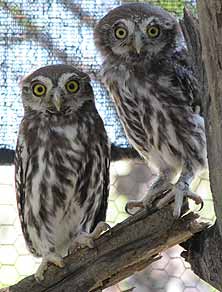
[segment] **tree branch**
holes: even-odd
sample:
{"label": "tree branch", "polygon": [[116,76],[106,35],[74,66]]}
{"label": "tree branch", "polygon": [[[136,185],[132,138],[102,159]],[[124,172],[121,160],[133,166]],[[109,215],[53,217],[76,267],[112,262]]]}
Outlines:
{"label": "tree branch", "polygon": [[192,212],[177,220],[172,215],[172,204],[161,210],[156,211],[148,215],[147,211],[145,210],[129,218],[116,226],[96,240],[96,247],[93,249],[83,249],[76,252],[76,253],[65,258],[65,269],[59,269],[54,266],[50,266],[45,276],[45,280],[40,284],[35,281],[33,276],[30,276],[13,286],[0,290],[2,292],[31,292],[60,292],[64,291],[68,292],[72,291],[84,292],[88,291],[93,292],[99,291],[114,284],[138,271],[143,269],[148,265],[159,258],[159,253],[167,249],[192,237],[193,234],[207,228],[206,224],[197,222],[197,215]]}

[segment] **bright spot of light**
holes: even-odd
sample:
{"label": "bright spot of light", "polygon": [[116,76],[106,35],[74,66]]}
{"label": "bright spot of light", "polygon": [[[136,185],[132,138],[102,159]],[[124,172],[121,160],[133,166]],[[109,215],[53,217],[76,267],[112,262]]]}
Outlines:
{"label": "bright spot of light", "polygon": [[127,161],[119,161],[114,163],[114,167],[116,171],[116,173],[120,176],[125,176],[129,174],[131,169],[130,163]]}

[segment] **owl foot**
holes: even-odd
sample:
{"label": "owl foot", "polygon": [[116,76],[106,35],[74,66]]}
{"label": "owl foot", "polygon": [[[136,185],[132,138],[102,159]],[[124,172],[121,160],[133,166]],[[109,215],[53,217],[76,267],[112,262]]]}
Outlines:
{"label": "owl foot", "polygon": [[200,210],[203,208],[203,202],[202,198],[198,195],[189,190],[189,185],[185,182],[179,182],[172,186],[174,187],[161,199],[159,201],[156,206],[160,209],[173,199],[175,200],[175,204],[173,213],[174,217],[179,218],[181,214],[181,209],[183,205],[183,201],[185,197],[192,199],[197,205],[201,205]]}
{"label": "owl foot", "polygon": [[81,232],[77,238],[74,241],[69,249],[69,254],[74,252],[75,251],[80,248],[88,247],[90,248],[94,248],[94,240],[95,240],[100,237],[101,233],[106,231],[111,228],[107,223],[103,222],[99,222],[93,231],[94,232],[89,233],[85,232]]}
{"label": "owl foot", "polygon": [[64,266],[64,262],[62,258],[58,255],[54,253],[51,253],[43,257],[42,261],[37,271],[34,276],[35,276],[36,281],[39,282],[44,280],[44,274],[48,268],[48,264],[51,263],[60,268],[63,268]]}
{"label": "owl foot", "polygon": [[145,197],[141,200],[130,201],[126,203],[125,209],[126,213],[130,215],[132,215],[134,214],[129,211],[135,208],[143,209],[144,208],[152,209],[153,202],[159,197],[162,192],[163,194],[172,188],[173,185],[169,183],[163,182],[162,185],[160,180],[152,186],[151,187]]}
{"label": "owl foot", "polygon": [[159,193],[152,193],[152,189],[148,193],[143,200],[139,201],[128,201],[125,207],[126,212],[130,215],[134,215],[128,210],[131,210],[135,208],[141,208],[139,209],[147,208],[151,209],[152,208],[152,204],[157,198],[161,193],[164,194],[164,197],[160,198],[156,205],[157,208],[160,209],[167,205],[170,201],[175,200],[175,204],[173,213],[174,217],[179,218],[181,214],[181,209],[183,205],[183,199],[187,197],[188,198],[192,199],[196,204],[201,205],[200,210],[203,208],[203,201],[201,197],[191,191],[190,192],[189,185],[185,182],[179,182],[174,185],[172,184],[165,185],[165,191],[159,189]]}

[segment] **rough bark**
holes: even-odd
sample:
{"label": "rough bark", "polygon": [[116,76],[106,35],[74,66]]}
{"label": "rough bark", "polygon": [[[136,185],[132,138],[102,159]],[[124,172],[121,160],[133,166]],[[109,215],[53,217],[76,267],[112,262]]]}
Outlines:
{"label": "rough bark", "polygon": [[188,51],[188,54],[190,58],[190,65],[192,66],[195,75],[198,81],[199,87],[199,92],[198,103],[200,100],[201,106],[201,110],[204,114],[205,118],[207,118],[209,103],[208,85],[205,67],[202,57],[202,46],[200,37],[199,24],[198,20],[192,15],[191,11],[185,8],[184,11],[184,16],[182,20],[180,20],[180,24],[186,43]]}
{"label": "rough bark", "polygon": [[94,249],[83,249],[65,259],[65,269],[59,269],[51,265],[46,273],[44,281],[40,284],[36,282],[32,275],[13,286],[0,290],[2,292],[44,292],[72,292],[84,292],[88,291],[92,292],[99,291],[114,284],[138,271],[143,269],[149,264],[159,258],[159,253],[174,245],[182,242],[193,236],[193,234],[207,228],[206,224],[197,222],[197,215],[190,213],[177,220],[172,215],[172,204],[149,215],[145,210],[117,225],[98,239]]}
{"label": "rough bark", "polygon": [[209,229],[197,234],[191,239],[181,245],[188,250],[181,255],[191,264],[192,270],[201,278],[222,292],[222,248],[222,238],[219,230],[222,230],[221,220],[222,214],[222,187],[221,183],[222,175],[222,161],[221,157],[222,151],[222,84],[222,27],[222,1],[216,0],[211,1],[207,0],[200,0],[198,4],[199,23],[185,8],[184,17],[181,23],[182,30],[184,34],[195,73],[200,85],[200,93],[205,120],[207,141],[208,141],[208,156],[211,186],[216,214],[217,218],[217,222]]}
{"label": "rough bark", "polygon": [[221,273],[222,265],[222,253],[221,249],[222,245],[222,239],[219,232],[217,224],[204,231],[197,234],[189,240],[180,245],[187,250],[182,253],[182,255],[191,265],[193,272],[201,278],[220,291],[222,291],[222,271]]}
{"label": "rough bark", "polygon": [[211,186],[213,197],[215,211],[221,236],[222,236],[222,186],[221,182],[222,178],[222,0],[216,0],[212,1],[206,0],[199,0],[197,5],[200,27],[200,33],[202,45],[202,55],[205,66],[209,89],[210,101],[206,117],[206,132],[208,144],[209,169]]}

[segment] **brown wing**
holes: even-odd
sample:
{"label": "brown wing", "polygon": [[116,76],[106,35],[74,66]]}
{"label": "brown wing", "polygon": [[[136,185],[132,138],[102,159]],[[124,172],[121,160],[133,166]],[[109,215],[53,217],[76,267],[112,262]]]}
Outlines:
{"label": "brown wing", "polygon": [[102,182],[102,192],[100,201],[101,201],[100,205],[96,212],[94,221],[93,223],[90,231],[94,230],[94,229],[99,222],[107,220],[106,219],[106,214],[108,205],[109,187],[109,181],[110,175],[109,177],[110,162],[111,146],[106,133],[103,122],[101,118],[98,113],[97,113],[95,122],[98,135],[98,143],[100,144],[100,148],[102,149],[103,160],[102,169],[101,168],[103,181]]}
{"label": "brown wing", "polygon": [[25,149],[25,144],[21,135],[19,133],[15,154],[15,182],[16,192],[17,206],[21,223],[22,227],[23,227],[24,218],[24,214],[25,194],[25,173],[27,161],[27,152]]}
{"label": "brown wing", "polygon": [[188,53],[186,49],[182,49],[178,51],[175,51],[174,55],[172,56],[173,66],[176,78],[180,85],[181,90],[183,91],[185,96],[187,96],[188,99],[194,111],[196,111],[196,107],[198,106],[199,107],[201,112],[202,112],[202,107],[200,95],[200,90],[199,86],[198,81],[194,75],[194,72],[192,67],[189,63]]}
{"label": "brown wing", "polygon": [[91,231],[94,230],[94,229],[99,222],[107,220],[106,219],[106,214],[108,205],[109,187],[109,177],[110,159],[110,151],[107,146],[106,148],[106,152],[104,152],[104,154],[106,157],[104,162],[103,173],[103,189],[100,207],[99,208],[97,211],[95,218],[94,223],[91,229]]}
{"label": "brown wing", "polygon": [[15,154],[15,181],[16,195],[17,205],[22,231],[27,245],[29,249],[32,253],[36,253],[35,252],[32,248],[32,244],[28,235],[28,234],[24,218],[24,212],[26,195],[25,192],[25,186],[27,169],[28,169],[29,156],[23,135],[22,136],[21,131],[19,131],[19,132],[16,149]]}

